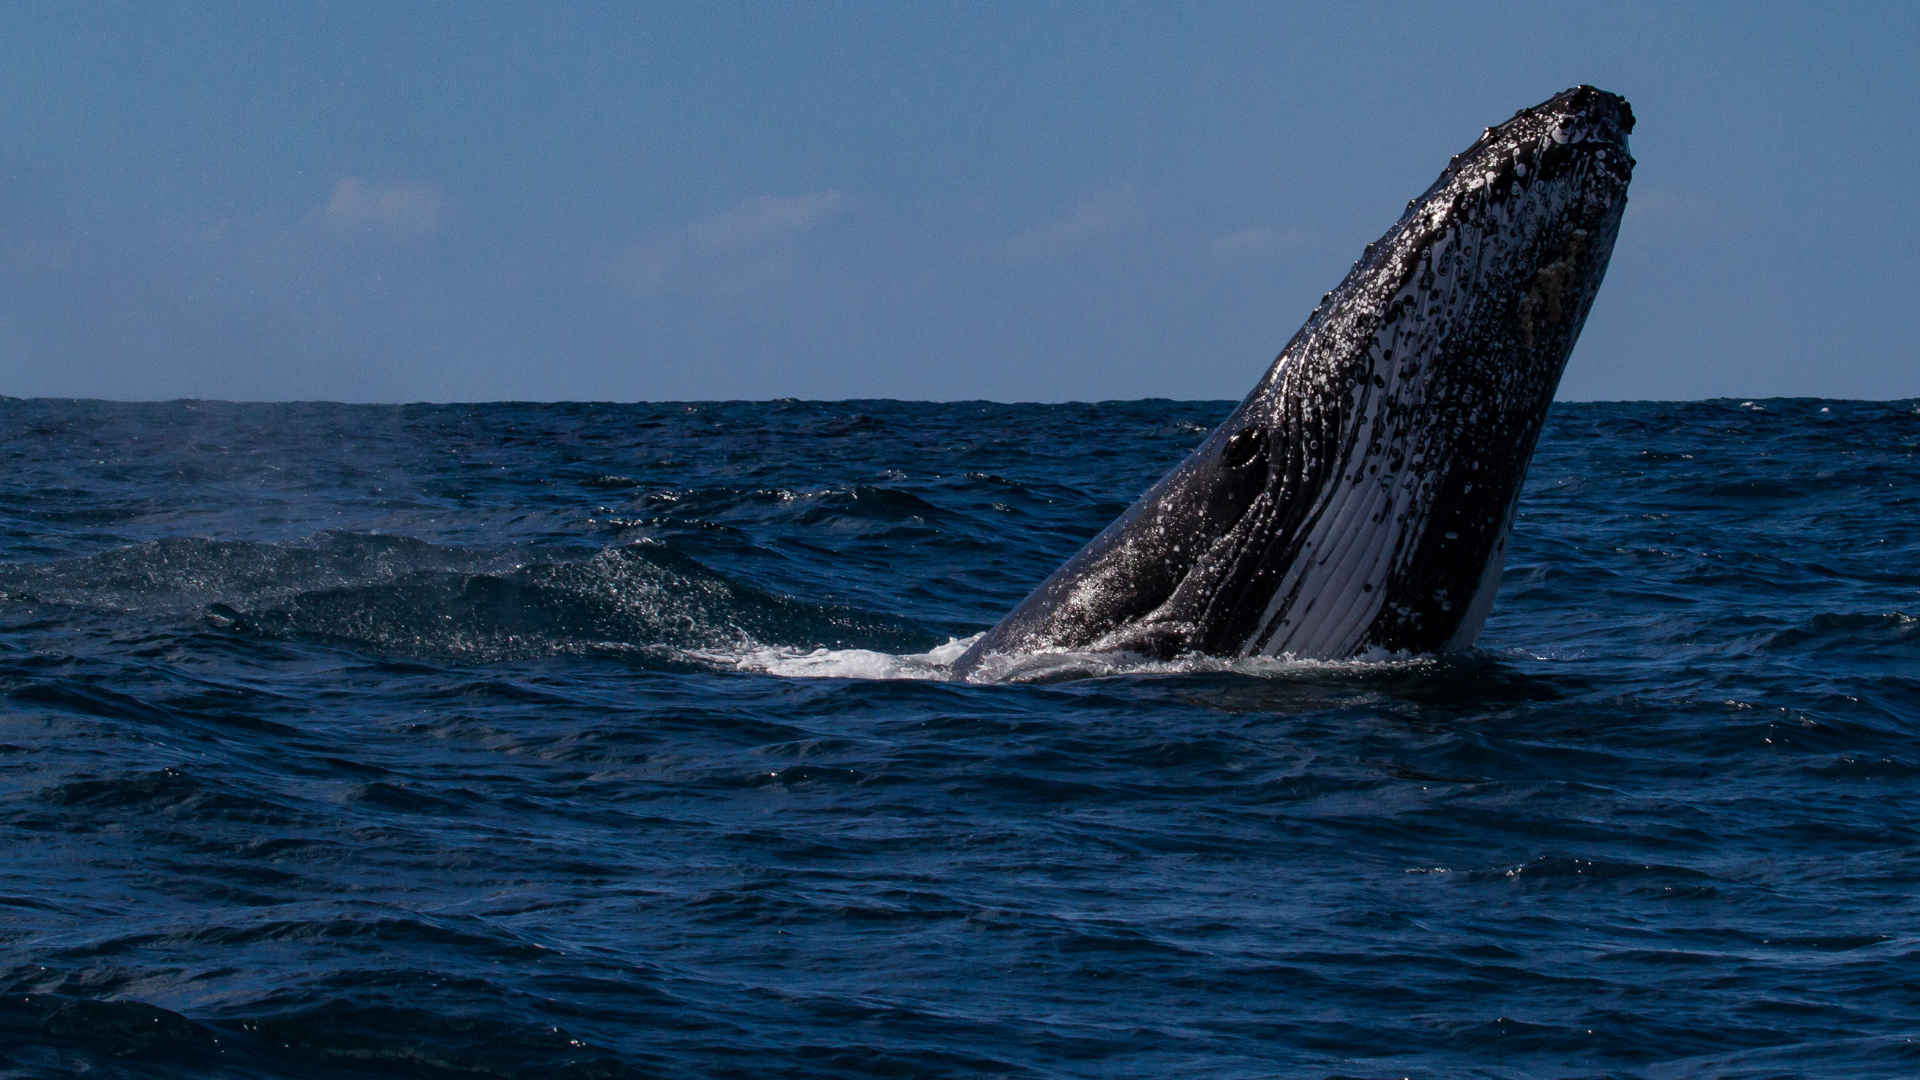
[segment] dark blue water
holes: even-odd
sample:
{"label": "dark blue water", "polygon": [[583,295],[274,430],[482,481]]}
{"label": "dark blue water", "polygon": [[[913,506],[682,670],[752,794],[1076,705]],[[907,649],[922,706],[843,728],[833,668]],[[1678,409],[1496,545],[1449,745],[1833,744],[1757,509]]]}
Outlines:
{"label": "dark blue water", "polygon": [[1896,1076],[1920,1064],[1920,411],[1912,401],[1556,405],[1531,473],[1498,606],[1476,656],[1357,664],[1055,663],[1016,685],[949,684],[940,667],[1196,442],[1231,403],[338,406],[0,401],[0,1068],[7,1076],[586,1077]]}

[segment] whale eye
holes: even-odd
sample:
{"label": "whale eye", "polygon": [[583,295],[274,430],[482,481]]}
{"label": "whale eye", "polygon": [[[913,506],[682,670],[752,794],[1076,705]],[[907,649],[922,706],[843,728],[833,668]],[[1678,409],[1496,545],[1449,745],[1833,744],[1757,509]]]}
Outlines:
{"label": "whale eye", "polygon": [[1242,429],[1229,438],[1223,454],[1223,462],[1227,467],[1237,469],[1264,455],[1267,432],[1262,426],[1254,425]]}

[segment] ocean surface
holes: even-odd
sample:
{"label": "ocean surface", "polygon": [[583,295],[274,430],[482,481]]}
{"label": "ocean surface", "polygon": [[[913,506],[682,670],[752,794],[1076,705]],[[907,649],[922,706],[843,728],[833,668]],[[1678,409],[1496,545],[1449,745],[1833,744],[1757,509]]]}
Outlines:
{"label": "ocean surface", "polygon": [[947,682],[944,664],[1202,438],[1232,402],[344,405],[0,401],[0,1075],[11,1077],[1908,1077],[1920,1058],[1920,404],[1802,400],[1555,405],[1528,482],[1497,608],[1474,655],[1328,663],[1054,657],[994,686]]}

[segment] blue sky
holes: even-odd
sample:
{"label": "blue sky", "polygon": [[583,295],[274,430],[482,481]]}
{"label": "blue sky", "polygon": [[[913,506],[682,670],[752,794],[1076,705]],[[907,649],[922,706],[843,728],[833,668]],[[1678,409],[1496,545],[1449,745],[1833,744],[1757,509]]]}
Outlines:
{"label": "blue sky", "polygon": [[871,397],[1026,400],[1240,397],[1349,264],[1482,128],[1582,81],[1627,95],[1638,113],[1636,181],[1612,268],[1560,391],[1572,399],[1920,395],[1920,149],[1920,7],[1725,4],[1217,5],[1167,4],[119,5],[0,6],[0,394],[374,401]]}

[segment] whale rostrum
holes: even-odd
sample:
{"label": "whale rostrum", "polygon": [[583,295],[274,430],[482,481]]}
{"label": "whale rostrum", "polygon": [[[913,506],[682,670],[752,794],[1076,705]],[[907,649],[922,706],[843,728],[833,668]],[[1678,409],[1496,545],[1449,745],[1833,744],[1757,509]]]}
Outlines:
{"label": "whale rostrum", "polygon": [[1082,651],[1340,659],[1373,652],[1437,653],[1471,648],[1493,605],[1520,490],[1550,402],[1609,262],[1634,162],[1626,144],[1635,119],[1623,97],[1581,85],[1486,130],[1364,255],[1307,320],[1246,399],[1200,446],[968,649],[954,667],[958,677],[987,679],[1008,660],[1041,652]]}

